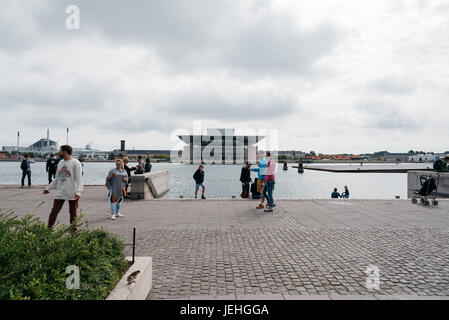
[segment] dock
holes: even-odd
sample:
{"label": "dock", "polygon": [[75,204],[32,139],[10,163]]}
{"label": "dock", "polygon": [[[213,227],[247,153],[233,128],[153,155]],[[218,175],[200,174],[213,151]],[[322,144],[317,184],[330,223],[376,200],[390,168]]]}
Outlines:
{"label": "dock", "polygon": [[[153,260],[153,287],[148,299],[231,299],[235,300],[262,299],[290,300],[313,299],[327,300],[354,299],[449,299],[449,294],[449,200],[441,200],[439,206],[429,207],[414,205],[408,200],[277,200],[273,214],[255,208],[258,202],[253,200],[233,199],[181,200],[173,199],[125,201],[120,212],[125,216],[111,221],[105,186],[85,186],[79,205],[89,228],[101,228],[116,234],[127,243],[131,243],[133,226],[137,228],[136,249],[137,256],[151,256]],[[0,186],[0,208],[12,210],[20,217],[31,211],[46,224],[53,200],[52,194],[42,195],[43,186],[21,189],[15,186]],[[366,288],[367,268],[373,266],[380,269],[380,289]],[[67,224],[69,220],[68,205],[64,204],[57,222]]]}
{"label": "dock", "polygon": [[[419,163],[413,164],[401,163],[399,164],[372,164],[358,165],[360,164],[348,165],[304,165],[304,170],[310,170],[331,172],[338,173],[406,173],[410,171],[433,171],[433,164],[429,163]],[[297,169],[299,166],[291,166]]]}

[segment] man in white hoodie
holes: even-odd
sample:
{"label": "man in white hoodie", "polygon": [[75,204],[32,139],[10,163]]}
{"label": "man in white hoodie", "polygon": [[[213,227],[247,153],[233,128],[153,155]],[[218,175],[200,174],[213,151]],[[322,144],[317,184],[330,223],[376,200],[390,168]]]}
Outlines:
{"label": "man in white hoodie", "polygon": [[66,199],[69,203],[70,223],[71,225],[76,219],[79,199],[83,190],[82,173],[82,167],[80,162],[76,159],[72,158],[72,148],[68,145],[64,145],[60,147],[59,155],[62,159],[58,164],[55,178],[45,189],[43,193],[48,194],[50,189],[56,189],[55,197],[52,210],[51,210],[48,222],[48,227],[52,228],[63,205]]}

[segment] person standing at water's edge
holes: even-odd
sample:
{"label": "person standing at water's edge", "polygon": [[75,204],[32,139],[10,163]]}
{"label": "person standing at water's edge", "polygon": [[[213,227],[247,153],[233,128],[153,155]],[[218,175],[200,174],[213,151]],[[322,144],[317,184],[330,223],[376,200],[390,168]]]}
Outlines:
{"label": "person standing at water's edge", "polygon": [[270,152],[267,152],[266,155],[268,162],[266,167],[265,182],[264,186],[263,191],[264,196],[267,198],[268,206],[269,207],[264,210],[264,212],[273,212],[274,202],[273,197],[273,193],[275,182],[275,173],[276,163],[272,160],[270,158]]}
{"label": "person standing at water's edge", "polygon": [[52,153],[46,163],[46,171],[48,174],[48,183],[50,184],[55,177],[57,169],[57,166],[58,162],[56,156],[53,154]]}
{"label": "person standing at water's edge", "polygon": [[125,196],[126,191],[125,190],[128,177],[127,173],[124,169],[124,164],[122,160],[118,159],[116,162],[116,168],[110,170],[106,178],[106,182],[105,184],[109,191],[108,198],[110,203],[111,213],[111,219],[114,220],[118,217],[124,216],[120,212],[121,203],[122,203]]}
{"label": "person standing at water's edge", "polygon": [[193,180],[194,179],[196,184],[195,187],[195,199],[197,199],[197,195],[199,187],[202,187],[202,194],[201,199],[206,199],[204,195],[205,193],[204,178],[205,174],[204,171],[204,166],[202,165],[200,165],[198,169],[195,172],[193,176]]}
{"label": "person standing at water's edge", "polygon": [[32,163],[36,162],[32,159],[31,158],[29,154],[26,154],[24,159],[22,160],[21,164],[22,174],[21,185],[22,189],[24,186],[24,182],[26,176],[28,179],[28,187],[31,187],[31,163]]}
{"label": "person standing at water's edge", "polygon": [[252,181],[251,176],[251,172],[250,167],[251,169],[251,164],[247,162],[246,164],[241,170],[240,182],[242,183],[242,198],[246,199],[247,198],[249,197],[249,192],[250,184]]}
{"label": "person standing at water's edge", "polygon": [[60,147],[59,155],[62,159],[58,164],[55,178],[45,189],[43,193],[48,194],[49,190],[56,189],[55,198],[50,214],[47,227],[52,228],[63,205],[66,199],[69,203],[70,224],[74,223],[76,219],[79,200],[83,191],[82,170],[81,163],[76,159],[72,158],[72,147],[68,145],[64,145]]}
{"label": "person standing at water's edge", "polygon": [[261,199],[261,203],[255,208],[260,209],[264,208],[264,200],[263,189],[265,181],[265,174],[267,163],[267,161],[264,156],[266,154],[262,151],[259,151],[259,164],[257,168],[253,168],[252,171],[258,172],[257,192],[262,194]]}

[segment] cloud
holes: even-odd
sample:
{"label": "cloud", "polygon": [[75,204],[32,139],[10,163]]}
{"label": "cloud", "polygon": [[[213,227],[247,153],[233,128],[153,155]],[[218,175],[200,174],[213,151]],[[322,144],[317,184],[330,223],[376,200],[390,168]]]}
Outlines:
{"label": "cloud", "polygon": [[414,92],[416,88],[416,86],[413,81],[408,77],[402,77],[394,75],[384,77],[375,80],[369,85],[374,89],[380,93],[387,94],[397,95],[401,95],[410,94]]}

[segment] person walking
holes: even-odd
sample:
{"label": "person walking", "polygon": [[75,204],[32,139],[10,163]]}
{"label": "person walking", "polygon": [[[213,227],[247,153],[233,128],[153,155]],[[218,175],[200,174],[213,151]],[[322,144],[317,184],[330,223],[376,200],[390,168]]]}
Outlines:
{"label": "person walking", "polygon": [[57,159],[55,155],[53,154],[51,154],[46,163],[46,171],[48,174],[48,181],[49,185],[51,183],[53,178],[55,178],[56,173],[57,169]]}
{"label": "person walking", "polygon": [[267,161],[265,157],[265,153],[261,150],[258,154],[259,154],[259,164],[257,168],[254,168],[251,170],[258,173],[257,192],[262,194],[260,204],[255,208],[260,209],[264,208],[264,200],[263,189],[265,181],[265,174],[267,163]]}
{"label": "person walking", "polygon": [[126,183],[128,179],[127,173],[124,168],[124,164],[121,159],[117,159],[115,168],[110,170],[106,178],[106,182],[105,184],[109,191],[108,196],[109,201],[111,210],[111,219],[114,220],[118,217],[123,217],[120,211],[121,204],[126,194]]}
{"label": "person walking", "polygon": [[193,176],[193,178],[195,181],[195,199],[197,199],[197,194],[200,186],[201,188],[202,186],[202,192],[201,199],[206,199],[204,195],[205,194],[204,177],[205,175],[204,170],[204,166],[201,164],[197,170],[195,172]]}
{"label": "person walking", "polygon": [[147,173],[147,172],[151,172],[152,166],[151,162],[150,161],[150,157],[147,157],[146,160],[144,172]]}
{"label": "person walking", "polygon": [[247,199],[249,196],[250,183],[252,182],[251,175],[251,164],[247,162],[245,166],[241,169],[240,181],[242,184],[242,198]]}
{"label": "person walking", "polygon": [[342,197],[338,191],[337,192],[337,188],[334,188],[334,190],[331,194],[331,198],[333,199],[340,198]]}
{"label": "person walking", "polygon": [[[48,221],[48,227],[51,229],[55,223],[58,215],[63,206],[64,203],[67,199],[69,203],[70,225],[74,223],[77,217],[77,211],[80,197],[83,190],[82,171],[81,163],[76,159],[72,157],[72,147],[68,145],[64,145],[60,147],[59,154],[62,159],[58,164],[55,179],[44,189],[43,193],[48,194],[52,189],[56,189],[55,197]],[[76,226],[73,230],[76,231]]]}
{"label": "person walking", "polygon": [[28,180],[28,186],[30,189],[31,185],[31,163],[35,163],[34,159],[31,159],[31,156],[28,154],[26,154],[24,159],[23,159],[21,163],[22,175],[21,184],[21,188],[24,188],[24,184],[25,178],[26,176]]}
{"label": "person walking", "polygon": [[349,191],[348,186],[344,186],[345,191],[342,193],[341,197],[344,198],[349,198]]}
{"label": "person walking", "polygon": [[264,195],[267,200],[267,203],[268,207],[263,211],[266,212],[273,212],[273,207],[275,206],[273,198],[273,193],[275,182],[275,173],[276,163],[272,160],[270,158],[270,152],[266,152],[267,164],[266,168],[265,181],[263,192]]}

